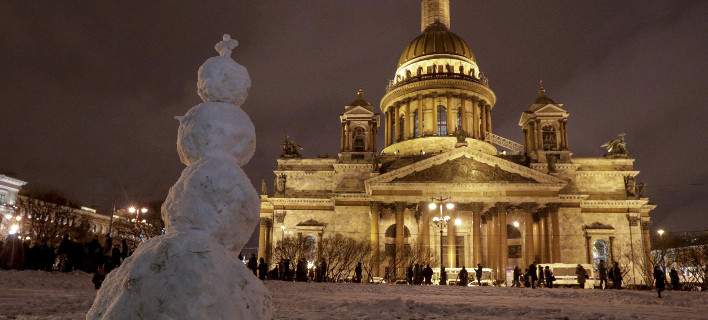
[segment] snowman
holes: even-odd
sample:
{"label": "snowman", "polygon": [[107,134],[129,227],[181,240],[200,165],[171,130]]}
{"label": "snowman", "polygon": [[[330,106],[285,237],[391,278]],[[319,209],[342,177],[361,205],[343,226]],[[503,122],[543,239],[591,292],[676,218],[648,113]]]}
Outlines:
{"label": "snowman", "polygon": [[190,109],[179,121],[177,148],[181,162],[187,166],[171,189],[162,207],[162,217],[165,224],[165,234],[142,243],[131,257],[108,275],[85,319],[272,319],[272,304],[270,294],[261,282],[236,256],[248,240],[258,221],[259,198],[249,179],[241,168],[250,160],[255,151],[255,130],[249,116],[239,107],[245,102],[251,83],[248,71],[231,58],[231,53],[239,44],[227,34],[215,47],[219,55],[208,59],[198,70],[197,92],[204,102]]}

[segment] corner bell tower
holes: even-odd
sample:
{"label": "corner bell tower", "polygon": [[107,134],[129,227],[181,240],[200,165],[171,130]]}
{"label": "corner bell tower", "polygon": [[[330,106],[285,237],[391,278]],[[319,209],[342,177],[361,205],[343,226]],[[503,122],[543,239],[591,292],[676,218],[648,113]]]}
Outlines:
{"label": "corner bell tower", "polygon": [[356,99],[346,106],[344,111],[340,116],[341,128],[341,132],[339,160],[342,162],[371,161],[374,157],[376,150],[376,142],[377,130],[380,124],[379,114],[373,112],[373,106],[363,98],[363,90],[359,89],[356,93]]}
{"label": "corner bell tower", "polygon": [[527,111],[523,111],[519,124],[523,131],[524,137],[525,152],[532,162],[548,164],[549,171],[552,171],[555,163],[564,162],[569,162],[571,154],[568,147],[567,134],[567,120],[570,114],[565,109],[563,104],[557,103],[546,95],[546,91],[541,81],[540,83],[537,98]]}

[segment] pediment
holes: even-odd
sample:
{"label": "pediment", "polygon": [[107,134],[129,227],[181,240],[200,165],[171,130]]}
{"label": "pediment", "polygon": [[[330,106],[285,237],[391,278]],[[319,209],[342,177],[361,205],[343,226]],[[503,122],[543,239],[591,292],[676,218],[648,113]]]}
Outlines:
{"label": "pediment", "polygon": [[530,168],[469,147],[460,147],[423,160],[418,161],[374,177],[366,181],[367,188],[373,184],[388,183],[506,183],[531,184],[548,184],[560,187],[567,184],[564,180]]}
{"label": "pediment", "polygon": [[535,114],[550,114],[567,113],[567,111],[566,110],[562,108],[562,104],[557,105],[551,104],[546,104],[548,105],[540,106],[536,109],[534,111]]}
{"label": "pediment", "polygon": [[516,173],[503,170],[497,165],[492,165],[484,163],[468,157],[462,157],[448,160],[442,163],[417,171],[405,176],[396,178],[392,180],[393,183],[402,182],[420,182],[443,183],[491,183],[495,182],[518,183],[536,183],[536,181]]}
{"label": "pediment", "polygon": [[359,106],[351,106],[346,108],[343,114],[344,115],[373,115],[374,113],[373,111],[366,108],[367,107]]}

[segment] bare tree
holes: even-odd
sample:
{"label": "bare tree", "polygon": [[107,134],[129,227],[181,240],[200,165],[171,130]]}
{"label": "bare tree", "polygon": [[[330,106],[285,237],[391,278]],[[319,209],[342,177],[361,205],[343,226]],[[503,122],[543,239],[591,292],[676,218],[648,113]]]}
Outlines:
{"label": "bare tree", "polygon": [[359,262],[364,262],[371,253],[370,243],[368,241],[358,240],[337,234],[336,235],[324,238],[320,241],[319,252],[318,258],[325,261],[327,265],[327,270],[325,270],[327,277],[330,281],[336,282],[344,280],[350,276],[354,269],[355,265]]}
{"label": "bare tree", "polygon": [[69,235],[75,239],[84,240],[85,234],[88,229],[88,220],[76,213],[76,209],[63,204],[44,201],[44,200],[26,197],[18,197],[17,204],[20,212],[24,214],[27,220],[23,224],[26,229],[23,233],[31,235],[35,240],[42,242],[47,242],[53,244],[58,243],[64,235]]}

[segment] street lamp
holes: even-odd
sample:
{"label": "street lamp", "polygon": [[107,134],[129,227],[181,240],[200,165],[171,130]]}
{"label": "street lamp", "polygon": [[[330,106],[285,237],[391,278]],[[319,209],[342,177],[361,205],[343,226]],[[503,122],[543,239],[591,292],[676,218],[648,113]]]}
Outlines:
{"label": "street lamp", "polygon": [[663,234],[665,233],[665,230],[662,229],[658,229],[657,232],[657,233],[660,237],[664,235]]}
{"label": "street lamp", "polygon": [[512,224],[515,228],[519,228],[520,227],[520,223],[517,221],[513,221]]}
{"label": "street lamp", "polygon": [[[454,209],[455,205],[451,202],[447,202],[449,198],[438,197],[440,198],[433,198],[428,207],[431,211],[437,208],[439,209],[439,215],[433,217],[432,219],[435,224],[439,229],[440,235],[440,280],[439,284],[444,285],[446,284],[444,280],[443,273],[444,268],[443,263],[443,231],[447,226],[450,219],[451,219],[449,215],[444,215],[443,210],[445,209],[450,210]],[[456,219],[454,224],[458,225],[462,222],[460,221],[462,220]]]}

